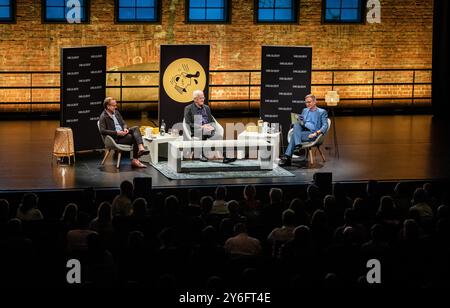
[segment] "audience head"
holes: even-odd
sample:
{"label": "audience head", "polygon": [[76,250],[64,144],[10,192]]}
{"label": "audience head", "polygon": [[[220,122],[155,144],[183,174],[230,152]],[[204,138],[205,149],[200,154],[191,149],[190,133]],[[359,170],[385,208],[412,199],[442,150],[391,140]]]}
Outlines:
{"label": "audience head", "polygon": [[217,186],[216,190],[215,191],[215,199],[218,200],[226,200],[227,190],[225,186]]}
{"label": "audience head", "polygon": [[296,218],[294,210],[288,209],[284,211],[283,210],[282,217],[282,225],[285,226],[294,226],[295,224],[295,218]]}
{"label": "audience head", "polygon": [[345,227],[342,234],[343,242],[346,244],[354,244],[356,240],[356,231],[354,227],[348,226],[346,227]]}
{"label": "audience head", "polygon": [[158,239],[159,239],[163,247],[168,247],[174,243],[175,237],[175,236],[173,228],[169,227],[166,227],[161,230],[158,235]]}
{"label": "audience head", "polygon": [[313,215],[311,219],[311,226],[313,230],[316,229],[322,229],[327,227],[328,225],[328,217],[324,210],[320,209],[317,209],[313,214]]}
{"label": "audience head", "polygon": [[307,197],[309,200],[313,200],[320,199],[321,197],[321,195],[320,190],[318,186],[314,184],[310,184],[307,188]]}
{"label": "audience head", "polygon": [[355,210],[352,208],[346,208],[344,212],[344,221],[346,225],[350,225],[350,226],[354,224],[355,222]]}
{"label": "audience head", "polygon": [[92,233],[88,235],[86,239],[87,243],[88,251],[91,253],[97,253],[102,252],[104,251],[101,239],[98,233]]}
{"label": "audience head", "polygon": [[383,225],[379,224],[374,224],[371,228],[370,232],[371,238],[373,241],[378,242],[384,239],[384,230]]}
{"label": "audience head", "polygon": [[245,223],[236,223],[233,229],[236,236],[237,235],[243,233],[247,233],[247,228]]}
{"label": "audience head", "polygon": [[440,205],[437,210],[437,213],[436,218],[439,219],[446,219],[450,218],[450,207],[447,205]]}
{"label": "audience head", "polygon": [[270,192],[269,193],[270,200],[271,204],[281,203],[282,201],[283,195],[283,191],[279,188],[271,188]]}
{"label": "audience head", "polygon": [[433,185],[430,183],[425,183],[422,188],[426,191],[428,196],[432,196],[433,194]]}
{"label": "audience head", "polygon": [[25,214],[26,213],[30,210],[36,208],[37,208],[39,199],[37,195],[33,193],[26,193],[22,198],[21,205],[20,203],[19,209],[21,212]]}
{"label": "audience head", "polygon": [[68,203],[64,209],[61,219],[61,221],[68,223],[73,223],[73,224],[77,222],[78,210],[78,206],[74,203]]}
{"label": "audience head", "polygon": [[332,195],[326,195],[323,201],[323,206],[325,211],[329,213],[330,212],[332,212],[336,210],[336,200],[334,196]]}
{"label": "audience head", "polygon": [[239,211],[239,203],[235,200],[231,200],[226,203],[229,212],[231,216],[233,216],[238,215]]}
{"label": "audience head", "polygon": [[383,196],[380,200],[380,204],[378,210],[378,215],[380,215],[382,219],[391,219],[394,217],[395,213],[395,206],[394,199],[390,196]]}
{"label": "audience head", "polygon": [[308,243],[310,240],[310,228],[304,225],[302,225],[295,228],[293,234],[294,232],[294,238],[295,242],[300,243]]}
{"label": "audience head", "polygon": [[214,200],[213,199],[211,196],[205,196],[200,199],[200,205],[202,214],[208,214],[211,212]]}
{"label": "audience head", "polygon": [[206,226],[202,231],[202,239],[205,244],[215,244],[217,239],[217,233],[216,229],[212,226],[208,225],[210,226]]}
{"label": "audience head", "polygon": [[256,195],[256,189],[254,185],[248,184],[250,185],[246,185],[243,192],[245,200],[251,200],[255,199]]}
{"label": "audience head", "polygon": [[362,214],[362,213],[366,212],[366,204],[363,198],[355,198],[353,202],[353,208],[358,215]]}
{"label": "audience head", "polygon": [[426,190],[422,188],[417,188],[414,192],[413,197],[413,201],[412,199],[413,205],[421,203],[423,203],[427,202],[428,198],[428,196]]}
{"label": "audience head", "polygon": [[291,202],[289,206],[289,209],[293,210],[296,214],[301,212],[304,211],[305,211],[305,204],[303,200],[299,198],[294,198]]}
{"label": "audience head", "polygon": [[176,196],[172,195],[169,196],[164,199],[164,206],[165,214],[169,216],[172,216],[178,214],[180,209],[179,204],[178,198]]}
{"label": "audience head", "polygon": [[144,234],[140,231],[133,231],[129,233],[128,238],[128,247],[131,249],[141,249],[145,247],[145,239]]}
{"label": "audience head", "polygon": [[16,218],[12,218],[14,219],[10,219],[7,223],[7,233],[9,237],[14,237],[21,236],[23,235],[22,224],[21,220]]}
{"label": "audience head", "polygon": [[404,221],[403,227],[403,231],[402,231],[404,238],[410,240],[414,240],[418,239],[419,235],[419,228],[418,224],[415,220],[411,219],[408,219]]}
{"label": "audience head", "polygon": [[340,288],[342,285],[338,277],[335,273],[327,273],[324,278],[324,287],[327,288]]}
{"label": "audience head", "polygon": [[143,198],[138,198],[136,199],[135,199],[132,205],[133,209],[133,214],[131,214],[135,217],[145,218],[147,214],[147,201]]}
{"label": "audience head", "polygon": [[110,222],[112,219],[112,210],[111,205],[110,203],[105,201],[101,203],[97,211],[97,213],[98,221],[104,223]]}
{"label": "audience head", "polygon": [[129,198],[130,200],[133,199],[133,192],[134,188],[132,183],[130,181],[126,180],[122,182],[120,186],[120,194],[125,196]]}
{"label": "audience head", "polygon": [[405,182],[398,182],[395,187],[394,190],[395,197],[399,197],[400,198],[404,197],[408,197],[409,193],[408,192],[408,187]]}

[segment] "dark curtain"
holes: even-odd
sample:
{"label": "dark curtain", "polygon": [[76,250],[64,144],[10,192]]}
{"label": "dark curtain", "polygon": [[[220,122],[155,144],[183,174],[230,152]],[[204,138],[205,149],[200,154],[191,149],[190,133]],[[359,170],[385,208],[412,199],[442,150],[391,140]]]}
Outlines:
{"label": "dark curtain", "polygon": [[432,102],[433,114],[437,117],[444,117],[446,106],[450,106],[450,61],[449,63],[450,51],[450,1],[446,0],[434,0],[434,7],[433,37],[432,80]]}

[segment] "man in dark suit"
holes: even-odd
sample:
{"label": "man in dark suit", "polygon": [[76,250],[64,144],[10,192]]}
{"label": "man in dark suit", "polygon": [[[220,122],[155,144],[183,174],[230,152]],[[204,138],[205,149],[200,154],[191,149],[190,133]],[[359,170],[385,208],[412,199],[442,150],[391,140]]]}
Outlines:
{"label": "man in dark suit", "polygon": [[144,147],[142,137],[139,128],[136,126],[128,129],[127,126],[117,108],[117,103],[115,99],[111,97],[106,97],[103,104],[104,110],[99,118],[100,132],[103,135],[111,135],[118,144],[126,144],[133,145],[133,155],[132,166],[138,168],[147,168],[144,164],[139,161],[140,156],[149,154],[149,151]]}
{"label": "man in dark suit", "polygon": [[[184,112],[184,117],[186,124],[190,127],[191,131],[191,136],[201,138],[201,140],[205,140],[214,136],[216,129],[215,125],[216,125],[211,113],[211,111],[208,105],[204,104],[205,98],[203,91],[199,90],[195,90],[193,93],[193,103],[185,107]],[[232,162],[236,160],[235,158],[227,158],[224,151],[224,157],[223,162],[226,163]],[[205,157],[203,150],[201,155],[200,160],[204,162],[208,161],[207,157]]]}

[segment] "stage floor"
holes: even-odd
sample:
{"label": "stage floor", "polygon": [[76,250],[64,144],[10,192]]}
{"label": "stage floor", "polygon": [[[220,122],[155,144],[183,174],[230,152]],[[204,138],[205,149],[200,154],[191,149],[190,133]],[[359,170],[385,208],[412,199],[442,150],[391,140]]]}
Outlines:
{"label": "stage floor", "polygon": [[[102,188],[117,188],[121,181],[139,176],[152,176],[153,187],[161,188],[197,186],[257,184],[274,185],[298,184],[311,182],[314,172],[333,172],[333,181],[359,181],[372,179],[381,180],[420,180],[446,178],[450,175],[450,149],[448,145],[450,138],[448,124],[437,123],[430,115],[390,116],[342,116],[336,118],[336,130],[340,156],[336,158],[333,143],[333,131],[329,132],[324,145],[327,162],[323,163],[318,155],[313,166],[305,163],[285,169],[293,173],[296,177],[187,180],[170,180],[152,167],[136,170],[131,168],[129,159],[125,156],[122,160],[120,171],[115,168],[111,159],[107,161],[105,166],[100,166],[102,156],[101,152],[77,154],[75,166],[51,165],[54,131],[60,125],[58,120],[20,120],[0,122],[0,134],[3,138],[0,150],[0,190],[29,190],[79,188],[91,187]],[[257,118],[223,118],[218,120],[223,125],[228,122],[256,123]],[[129,125],[149,125],[151,120],[147,119],[142,120],[128,120]]]}

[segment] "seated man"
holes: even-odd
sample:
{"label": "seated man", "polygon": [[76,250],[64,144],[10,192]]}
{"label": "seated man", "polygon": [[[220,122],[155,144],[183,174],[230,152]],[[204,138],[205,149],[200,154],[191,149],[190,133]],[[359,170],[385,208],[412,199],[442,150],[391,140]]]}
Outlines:
{"label": "seated man", "polygon": [[138,160],[140,156],[149,154],[149,151],[144,148],[142,137],[138,127],[132,127],[128,129],[127,126],[122,117],[117,109],[117,103],[115,99],[111,97],[106,97],[103,104],[104,110],[99,118],[100,129],[101,135],[110,135],[119,144],[126,144],[133,145],[133,155],[132,166],[138,168],[145,168],[147,167]]}
{"label": "seated man", "polygon": [[[204,104],[205,98],[204,93],[200,90],[195,90],[193,93],[193,102],[184,108],[184,117],[186,124],[190,127],[191,131],[191,136],[198,137],[205,140],[214,136],[215,130],[215,123],[211,114],[209,106]],[[224,155],[223,162],[226,163],[232,162],[236,160],[235,158],[227,158],[224,151]],[[204,162],[209,161],[202,151],[200,160]]]}
{"label": "seated man", "polygon": [[286,150],[285,154],[281,159],[279,165],[282,166],[290,166],[293,153],[296,146],[303,142],[312,142],[321,134],[325,133],[328,129],[328,122],[327,118],[328,116],[326,110],[316,107],[316,96],[310,94],[305,97],[306,107],[299,116],[299,122],[294,125],[292,137]]}

